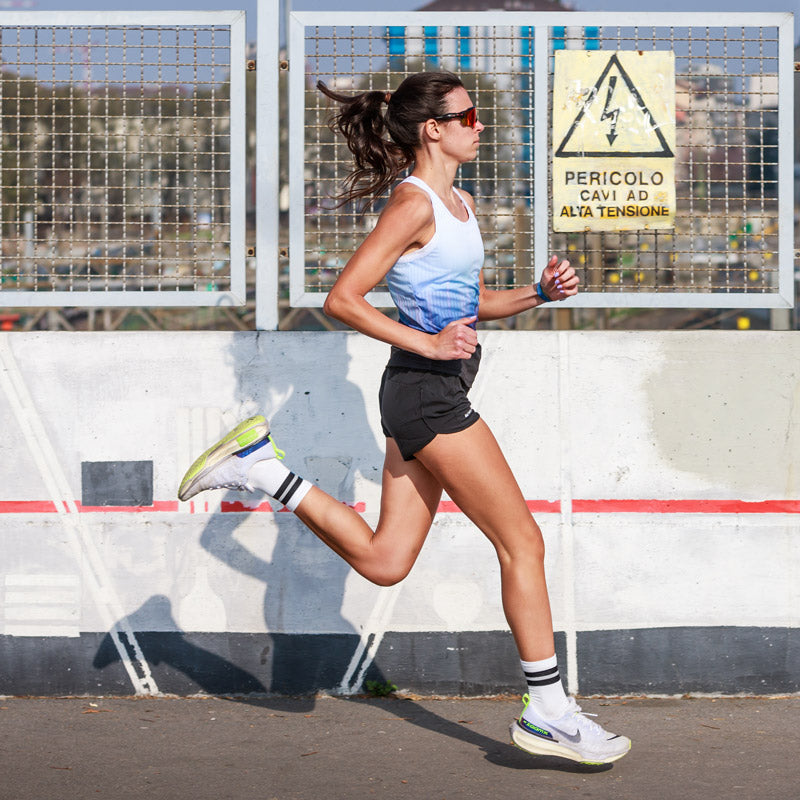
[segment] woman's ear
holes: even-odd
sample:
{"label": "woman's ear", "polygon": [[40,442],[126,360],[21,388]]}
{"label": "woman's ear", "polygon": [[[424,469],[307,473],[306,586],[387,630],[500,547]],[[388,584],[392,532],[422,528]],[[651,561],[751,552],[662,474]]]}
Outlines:
{"label": "woman's ear", "polygon": [[430,141],[438,141],[441,137],[441,127],[439,122],[433,119],[428,119],[423,125],[422,132]]}

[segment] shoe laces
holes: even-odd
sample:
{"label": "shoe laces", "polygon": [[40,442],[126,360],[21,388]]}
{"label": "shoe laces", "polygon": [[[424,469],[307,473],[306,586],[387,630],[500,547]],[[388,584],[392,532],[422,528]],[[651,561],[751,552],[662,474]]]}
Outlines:
{"label": "shoe laces", "polygon": [[576,717],[576,723],[582,728],[588,732],[596,734],[605,734],[607,733],[603,727],[588,717],[596,717],[599,715],[592,713],[584,712],[577,703],[574,698],[569,698],[570,704],[566,713],[572,716]]}
{"label": "shoe laces", "polygon": [[[592,713],[584,712],[573,697],[568,697],[568,706],[563,716],[576,717],[576,725],[588,733],[592,733],[596,735],[606,735],[607,733],[603,727],[588,717],[596,717],[599,715]],[[523,706],[523,710],[520,719],[530,703],[530,698],[529,694],[525,693],[522,698]]]}
{"label": "shoe laces", "polygon": [[244,483],[236,481],[229,481],[231,482],[222,483],[208,488],[216,489],[245,490],[251,493],[255,491],[254,487],[248,483]]}

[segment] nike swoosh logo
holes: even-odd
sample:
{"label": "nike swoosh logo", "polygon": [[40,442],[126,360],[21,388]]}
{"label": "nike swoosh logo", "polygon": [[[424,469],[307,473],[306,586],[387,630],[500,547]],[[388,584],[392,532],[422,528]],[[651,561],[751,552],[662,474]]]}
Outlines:
{"label": "nike swoosh logo", "polygon": [[576,744],[581,741],[581,732],[579,731],[575,734],[570,734],[556,727],[551,724],[549,727],[551,731],[555,733],[560,737],[571,743]]}
{"label": "nike swoosh logo", "polygon": [[574,734],[569,734],[559,729],[551,724],[548,724],[546,728],[533,724],[524,719],[520,719],[516,722],[522,730],[541,737],[555,740],[556,736],[564,740],[573,744],[577,744],[581,742],[581,734],[579,730]]}

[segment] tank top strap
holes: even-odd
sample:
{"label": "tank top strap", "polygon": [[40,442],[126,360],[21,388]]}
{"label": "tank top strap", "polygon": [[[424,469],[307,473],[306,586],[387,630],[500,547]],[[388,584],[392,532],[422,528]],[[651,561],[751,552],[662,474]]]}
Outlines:
{"label": "tank top strap", "polygon": [[400,182],[402,183],[409,183],[418,187],[422,189],[430,195],[435,196],[435,194],[431,188],[422,180],[412,175],[409,175]]}

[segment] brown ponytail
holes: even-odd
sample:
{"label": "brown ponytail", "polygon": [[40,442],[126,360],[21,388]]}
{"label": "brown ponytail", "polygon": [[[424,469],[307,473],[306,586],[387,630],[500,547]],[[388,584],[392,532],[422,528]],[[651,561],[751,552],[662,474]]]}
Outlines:
{"label": "brown ponytail", "polygon": [[355,169],[345,178],[345,189],[337,196],[343,203],[364,198],[366,208],[390,187],[401,173],[415,162],[417,148],[420,144],[420,124],[446,112],[445,96],[451,91],[464,85],[456,75],[446,72],[427,72],[412,75],[405,79],[394,92],[369,91],[350,96],[335,92],[319,81],[316,86],[323,94],[340,105],[340,110],[330,119],[330,128],[341,133],[354,157]]}

